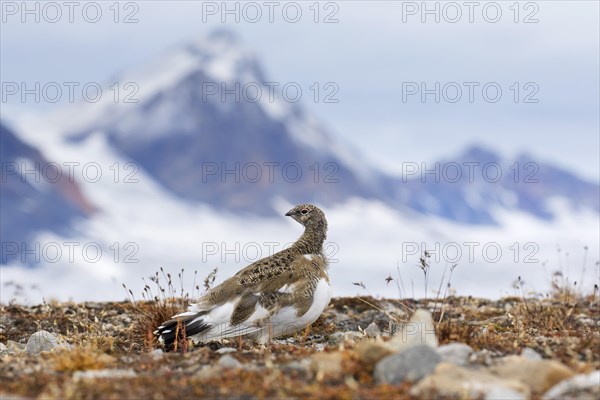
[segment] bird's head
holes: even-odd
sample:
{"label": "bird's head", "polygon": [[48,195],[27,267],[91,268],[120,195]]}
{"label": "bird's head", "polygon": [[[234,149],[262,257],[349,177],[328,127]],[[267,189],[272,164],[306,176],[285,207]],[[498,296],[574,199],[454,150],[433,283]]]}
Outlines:
{"label": "bird's head", "polygon": [[326,223],[325,216],[322,210],[315,206],[310,204],[301,204],[296,206],[286,213],[285,215],[291,217],[295,220],[301,224],[306,227],[313,225],[324,225],[326,228]]}

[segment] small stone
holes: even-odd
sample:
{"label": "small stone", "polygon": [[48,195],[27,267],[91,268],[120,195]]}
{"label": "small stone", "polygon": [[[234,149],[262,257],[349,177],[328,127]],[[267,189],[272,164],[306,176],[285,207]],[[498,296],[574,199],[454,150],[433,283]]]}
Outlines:
{"label": "small stone", "polygon": [[45,330],[41,330],[31,335],[25,347],[25,352],[33,355],[38,354],[45,351],[50,351],[56,348],[64,348],[68,347],[64,340],[53,334]]}
{"label": "small stone", "polygon": [[344,342],[344,336],[343,332],[335,332],[328,336],[328,345],[332,346],[336,346]]}
{"label": "small stone", "polygon": [[342,322],[350,320],[350,317],[347,315],[334,310],[333,309],[332,314],[334,321],[338,322]]}
{"label": "small stone", "polygon": [[282,366],[282,369],[289,372],[306,372],[311,366],[311,360],[307,358],[299,360],[290,362]]}
{"label": "small stone", "polygon": [[437,340],[431,314],[425,310],[420,309],[415,311],[408,323],[402,326],[387,344],[394,352],[398,352],[408,348],[420,345],[426,345],[434,348],[437,347]]}
{"label": "small stone", "polygon": [[221,356],[218,362],[218,365],[223,368],[228,369],[236,369],[241,367],[242,365],[239,361],[232,356],[227,354],[222,356]]}
{"label": "small stone", "polygon": [[347,331],[345,332],[336,332],[328,336],[328,342],[327,340],[328,345],[332,346],[336,346],[341,344],[347,341],[352,342],[362,339],[364,335],[362,333],[355,331]]}
{"label": "small stone", "polygon": [[518,380],[527,385],[534,392],[543,393],[563,380],[571,377],[575,374],[568,367],[557,361],[551,360],[537,360],[539,361],[530,360],[520,356],[507,356],[500,360],[498,364],[490,368],[490,371],[501,378]]}
{"label": "small stone", "polygon": [[587,317],[585,318],[581,318],[577,319],[577,322],[582,325],[586,326],[593,326],[597,323],[591,318]]}
{"label": "small stone", "polygon": [[535,361],[519,356],[508,356],[499,360],[497,365],[490,368],[493,373],[503,378],[512,379],[517,379],[529,386],[532,391],[540,394],[545,392],[553,386],[565,379],[572,377],[574,374],[567,366],[557,361],[551,360],[541,360]]}
{"label": "small stone", "polygon": [[391,354],[392,350],[384,343],[380,341],[365,341],[358,344],[355,353],[360,360],[364,363],[368,365],[374,365],[383,358]]}
{"label": "small stone", "polygon": [[491,351],[487,349],[484,349],[477,352],[474,352],[469,358],[469,363],[472,364],[476,364],[481,365],[488,366],[492,365],[494,358],[495,354],[491,352]]}
{"label": "small stone", "polygon": [[213,365],[209,365],[202,367],[200,370],[195,373],[196,377],[201,380],[208,380],[214,378],[212,377],[218,376],[221,372],[221,368],[218,367]]}
{"label": "small stone", "polygon": [[217,354],[222,354],[233,353],[237,352],[237,349],[230,347],[224,347],[217,350],[216,351]]}
{"label": "small stone", "polygon": [[326,346],[324,343],[318,343],[314,344],[314,350],[318,352],[324,351],[324,350]]}
{"label": "small stone", "polygon": [[6,350],[8,354],[17,354],[21,353],[25,351],[25,345],[11,340],[8,340],[6,344]]}
{"label": "small stone", "polygon": [[10,355],[15,353],[15,351],[7,347],[5,344],[1,343],[0,344],[0,357],[6,355]]}
{"label": "small stone", "polygon": [[150,352],[150,357],[154,359],[155,360],[161,359],[164,355],[165,354],[163,350],[159,348],[157,348]]}
{"label": "small stone", "polygon": [[319,381],[326,377],[328,378],[337,379],[341,377],[343,373],[342,364],[343,354],[340,352],[336,352],[332,353],[317,353],[312,356],[311,361],[310,368],[316,376],[316,379]]}
{"label": "small stone", "polygon": [[370,338],[375,338],[381,336],[381,331],[378,326],[375,322],[371,322],[367,328],[365,330],[366,335]]}
{"label": "small stone", "polygon": [[133,378],[137,376],[134,370],[130,369],[103,369],[99,370],[76,371],[73,375],[73,380],[77,381],[80,380],[96,379],[100,378],[104,379],[109,378],[115,379],[126,378]]}
{"label": "small stone", "polygon": [[448,362],[457,365],[464,366],[469,363],[469,359],[474,350],[471,347],[465,344],[461,343],[452,343],[440,346],[437,350],[439,354],[444,362]]}
{"label": "small stone", "polygon": [[[271,339],[271,343],[273,344],[284,345],[290,345],[288,344],[295,345],[296,343],[296,342],[295,338],[285,338],[283,339]],[[226,351],[226,353],[228,352],[232,352],[230,351]]]}
{"label": "small stone", "polygon": [[600,369],[588,374],[576,375],[557,384],[545,393],[542,398],[544,400],[559,400],[567,398],[581,400],[586,399],[595,400],[600,398]]}
{"label": "small stone", "polygon": [[344,333],[344,341],[348,341],[353,342],[361,339],[364,337],[363,333],[356,331],[347,331],[345,332]]}
{"label": "small stone", "polygon": [[490,387],[487,391],[484,396],[484,400],[525,400],[523,394],[513,389],[504,386],[496,385]]}
{"label": "small stone", "polygon": [[443,362],[437,365],[433,373],[422,380],[411,389],[410,394],[415,397],[420,398],[483,398],[487,400],[498,399],[506,400],[510,399],[519,400],[529,398],[530,394],[529,388],[524,384],[517,380],[504,380],[485,371],[468,369],[448,363]]}
{"label": "small stone", "polygon": [[521,353],[521,357],[534,361],[542,360],[543,358],[539,353],[534,350],[530,348],[524,348]]}
{"label": "small stone", "polygon": [[375,365],[374,376],[376,382],[396,385],[406,381],[415,382],[430,374],[441,360],[441,358],[434,349],[426,345],[418,345],[405,350],[396,354],[390,355],[384,358]]}

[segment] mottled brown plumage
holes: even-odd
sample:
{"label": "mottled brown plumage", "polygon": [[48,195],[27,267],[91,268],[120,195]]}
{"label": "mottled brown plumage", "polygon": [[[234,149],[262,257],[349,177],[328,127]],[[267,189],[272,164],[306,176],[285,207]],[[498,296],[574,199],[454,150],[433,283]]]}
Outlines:
{"label": "mottled brown plumage", "polygon": [[[196,334],[201,339],[213,338],[218,335],[210,324],[219,323],[225,327],[218,332],[221,337],[236,336],[242,332],[256,332],[261,330],[269,320],[280,318],[282,323],[293,324],[294,320],[312,323],[327,304],[319,304],[320,310],[312,308],[318,286],[318,302],[330,301],[326,291],[329,287],[329,279],[326,271],[327,261],[323,251],[323,244],[326,238],[327,222],[324,214],[318,207],[308,204],[302,204],[295,207],[286,214],[304,226],[306,230],[293,245],[269,257],[256,261],[208,292],[186,312],[178,315],[158,328],[157,332],[167,344],[175,339],[173,325],[182,322],[186,324],[186,331],[190,327],[190,333]],[[230,306],[232,311],[223,316],[219,313]],[[295,318],[288,317],[290,308],[294,310]],[[223,321],[225,315],[228,320]]]}

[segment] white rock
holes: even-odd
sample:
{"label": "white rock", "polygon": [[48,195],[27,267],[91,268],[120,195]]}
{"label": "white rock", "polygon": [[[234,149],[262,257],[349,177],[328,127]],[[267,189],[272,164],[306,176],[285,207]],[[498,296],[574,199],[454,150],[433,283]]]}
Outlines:
{"label": "white rock", "polygon": [[310,368],[313,372],[317,380],[319,381],[325,378],[326,376],[335,379],[340,378],[343,374],[343,369],[342,365],[343,361],[343,354],[340,352],[333,352],[329,353],[320,352],[318,353],[312,354]]}
{"label": "white rock", "polygon": [[335,332],[328,336],[328,345],[332,346],[336,346],[344,342],[344,336],[343,332]]}
{"label": "white rock", "polygon": [[335,310],[333,310],[332,313],[334,317],[334,319],[338,322],[342,322],[347,321],[351,318],[348,315],[341,313]]}
{"label": "white rock", "polygon": [[450,343],[445,345],[440,346],[437,350],[443,361],[462,366],[469,364],[469,359],[471,355],[474,351],[471,347],[465,344],[461,343]]}
{"label": "white rock", "polygon": [[381,336],[381,331],[378,326],[375,322],[372,322],[365,330],[366,335],[371,338],[375,338],[376,337]]}
{"label": "white rock", "polygon": [[73,378],[75,381],[80,380],[94,379],[101,378],[133,378],[137,375],[134,370],[130,369],[102,369],[100,370],[95,370],[77,371],[73,374]]}
{"label": "white rock", "polygon": [[230,369],[240,368],[241,367],[241,363],[236,359],[230,355],[226,354],[226,355],[221,356],[218,362],[218,365],[223,368]]}
{"label": "white rock", "polygon": [[494,360],[494,353],[487,349],[484,349],[477,352],[474,352],[469,358],[469,362],[472,364],[479,364],[483,365],[488,366],[492,365]]}
{"label": "white rock", "polygon": [[532,392],[543,393],[547,391],[558,383],[575,375],[573,371],[565,365],[555,360],[541,360],[533,361],[520,356],[510,355],[499,359],[495,365],[489,368],[490,372],[504,379],[511,379],[518,380],[529,387]]}
{"label": "white rock", "polygon": [[[544,400],[556,400],[568,398],[584,398],[597,399],[600,395],[600,369],[588,374],[581,374],[565,380],[554,386],[545,393],[542,398]],[[580,395],[583,391],[586,395]]]}
{"label": "white rock", "polygon": [[364,336],[361,332],[355,331],[348,331],[344,332],[344,341],[354,341],[362,339]]}
{"label": "white rock", "polygon": [[15,354],[22,353],[25,349],[25,345],[11,340],[8,340],[6,345],[6,349],[7,353],[11,354]]}
{"label": "white rock", "polygon": [[392,351],[397,352],[419,345],[426,345],[436,349],[438,344],[431,314],[428,311],[420,309],[415,312],[409,321],[409,322],[403,325],[387,344]]}
{"label": "white rock", "polygon": [[217,350],[216,353],[221,354],[233,353],[237,352],[237,349],[229,347],[224,347]]}
{"label": "white rock", "polygon": [[520,381],[511,379],[502,379],[489,373],[487,370],[473,370],[447,363],[439,363],[433,373],[423,379],[416,385],[412,387],[410,392],[412,396],[419,398],[469,398],[500,399],[505,400],[512,399],[516,400],[527,399],[530,395],[530,391],[528,387]]}
{"label": "white rock", "polygon": [[490,386],[487,390],[484,395],[484,400],[524,400],[527,398],[524,394],[510,388],[498,385],[494,386]]}
{"label": "white rock", "polygon": [[405,381],[412,382],[418,381],[433,372],[436,366],[441,360],[440,355],[428,345],[418,345],[397,353],[385,357],[378,362],[374,369],[373,375],[376,382],[396,385]]}
{"label": "white rock", "polygon": [[521,356],[527,359],[535,361],[542,360],[543,358],[539,353],[534,350],[530,348],[524,348],[522,351]]}
{"label": "white rock", "polygon": [[164,351],[162,349],[158,348],[159,349],[155,349],[151,352],[150,353],[150,357],[151,357],[155,360],[161,359],[164,355]]}
{"label": "white rock", "polygon": [[296,371],[303,372],[307,371],[310,367],[312,362],[311,359],[306,358],[304,359],[296,360],[288,363],[283,366],[284,369],[290,371]]}
{"label": "white rock", "polygon": [[44,351],[50,351],[56,348],[67,348],[69,347],[67,343],[56,335],[45,330],[41,330],[31,335],[25,347],[25,352],[33,355],[38,354]]}
{"label": "white rock", "polygon": [[356,331],[347,331],[343,332],[336,332],[329,335],[327,344],[331,346],[336,346],[345,342],[355,342],[364,338],[364,334],[360,332]]}

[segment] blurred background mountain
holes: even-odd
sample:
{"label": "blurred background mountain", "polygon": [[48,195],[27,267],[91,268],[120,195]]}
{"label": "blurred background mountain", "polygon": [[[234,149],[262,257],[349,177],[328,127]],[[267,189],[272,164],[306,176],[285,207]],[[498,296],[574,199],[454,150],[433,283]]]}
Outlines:
{"label": "blurred background mountain", "polygon": [[[47,116],[13,123],[1,121],[0,132],[3,172],[0,195],[3,281],[45,282],[59,276],[56,289],[41,294],[63,297],[115,297],[121,282],[138,280],[162,266],[171,271],[184,267],[206,272],[215,265],[223,265],[224,276],[253,260],[251,256],[233,260],[226,253],[238,244],[256,243],[263,247],[265,242],[289,243],[301,232],[281,216],[293,204],[309,202],[322,206],[330,218],[331,255],[336,260],[332,273],[338,294],[353,290],[350,282],[365,280],[365,270],[381,271],[374,285],[377,294],[391,293],[383,283],[387,271],[395,271],[396,263],[415,265],[421,252],[406,255],[405,241],[427,247],[471,240],[499,243],[505,251],[513,243],[536,243],[537,266],[544,264],[559,245],[579,249],[597,242],[600,207],[600,185],[549,161],[541,162],[525,153],[509,159],[487,145],[471,144],[454,156],[426,163],[397,159],[403,174],[391,174],[373,164],[367,156],[330,129],[301,102],[291,102],[276,91],[272,100],[267,95],[271,83],[258,56],[230,31],[219,30],[207,36],[169,49],[143,65],[135,66],[115,77],[116,82],[136,82],[136,103],[116,102],[106,95],[97,103],[71,105]],[[502,262],[483,268],[481,257],[472,262],[480,272],[466,274],[459,286],[469,293],[497,295],[495,276],[501,276],[504,283],[514,280],[524,265],[507,254]],[[66,242],[97,243],[106,256],[92,263],[79,253],[67,263],[35,259],[22,250],[57,242],[61,248]],[[226,91],[238,85],[263,91],[259,100],[238,99]],[[91,163],[99,166],[103,176],[92,179],[83,172],[67,175],[68,163],[81,167]],[[222,248],[208,260],[206,243],[218,243]],[[125,263],[129,255],[134,265]]]}

